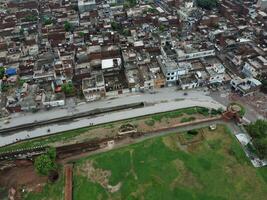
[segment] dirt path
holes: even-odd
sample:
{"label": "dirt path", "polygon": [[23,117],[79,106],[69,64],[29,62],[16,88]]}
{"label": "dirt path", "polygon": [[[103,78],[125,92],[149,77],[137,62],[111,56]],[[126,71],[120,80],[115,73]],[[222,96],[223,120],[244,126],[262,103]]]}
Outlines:
{"label": "dirt path", "polygon": [[64,196],[64,200],[72,200],[72,186],[73,182],[72,184],[73,178],[73,166],[72,164],[69,164],[65,165],[65,185]]}

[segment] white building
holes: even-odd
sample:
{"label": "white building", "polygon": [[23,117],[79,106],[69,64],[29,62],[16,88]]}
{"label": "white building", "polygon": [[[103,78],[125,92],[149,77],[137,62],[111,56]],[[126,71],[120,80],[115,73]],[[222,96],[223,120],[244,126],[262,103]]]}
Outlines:
{"label": "white building", "polygon": [[207,57],[210,56],[215,56],[215,49],[202,51],[191,53],[186,53],[183,51],[179,49],[174,50],[176,51],[178,57],[177,59],[178,61],[182,61],[194,59]]}
{"label": "white building", "polygon": [[261,82],[254,78],[248,78],[242,79],[239,77],[233,78],[230,82],[231,85],[234,90],[244,96],[249,94],[252,93],[260,88],[262,84],[261,83]]}
{"label": "white building", "polygon": [[258,3],[257,4],[262,10],[267,9],[267,0],[258,0]]}
{"label": "white building", "polygon": [[96,7],[96,1],[94,0],[78,0],[78,8],[80,13],[86,12],[92,10]]}
{"label": "white building", "polygon": [[214,64],[210,66],[206,67],[206,69],[209,75],[209,83],[211,84],[222,83],[225,79],[225,68],[222,64],[218,63],[219,64]]}
{"label": "white building", "polygon": [[256,77],[258,73],[257,72],[255,68],[250,64],[246,62],[244,66],[243,65],[242,73],[244,73],[246,77],[250,77],[248,78],[252,77]]}
{"label": "white building", "polygon": [[83,79],[82,82],[82,90],[85,97],[87,101],[94,101],[100,99],[106,95],[105,84],[104,78],[102,73],[97,73],[99,74],[92,75],[92,77]]}
{"label": "white building", "polygon": [[190,69],[192,69],[192,67],[191,63],[185,62],[176,63],[176,62],[168,58],[165,58],[161,56],[160,55],[157,59],[163,73],[166,78],[166,82],[168,86],[176,85],[177,81],[178,81],[180,76],[186,75],[188,74]]}

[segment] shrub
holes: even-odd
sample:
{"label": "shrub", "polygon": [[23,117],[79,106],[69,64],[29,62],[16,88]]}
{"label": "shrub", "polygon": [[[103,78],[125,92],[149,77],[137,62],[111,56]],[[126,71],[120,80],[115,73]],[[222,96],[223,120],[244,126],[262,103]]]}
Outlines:
{"label": "shrub", "polygon": [[197,113],[196,108],[195,107],[189,108],[188,108],[182,111],[185,113],[189,115],[192,115]]}
{"label": "shrub", "polygon": [[209,109],[207,108],[201,107],[197,107],[196,109],[198,113],[203,115],[204,116],[209,116]]}
{"label": "shrub", "polygon": [[195,117],[189,117],[187,118],[183,118],[179,121],[182,123],[189,122],[195,120]]}
{"label": "shrub", "polygon": [[56,160],[56,149],[54,148],[49,148],[46,154],[43,154],[39,156],[34,160],[34,164],[35,170],[36,170],[38,174],[48,176],[51,171],[55,171],[56,167],[55,158]]}
{"label": "shrub", "polygon": [[41,155],[36,158],[34,162],[34,166],[38,174],[43,175],[48,175],[50,171],[54,170],[56,167],[55,162],[48,156],[50,155],[44,154],[42,155]]}
{"label": "shrub", "polygon": [[193,135],[197,135],[198,133],[198,131],[193,129],[194,130],[191,130],[187,131],[187,134]]}
{"label": "shrub", "polygon": [[146,119],[145,124],[149,126],[153,126],[155,123],[155,121],[151,119],[152,120],[147,120]]}

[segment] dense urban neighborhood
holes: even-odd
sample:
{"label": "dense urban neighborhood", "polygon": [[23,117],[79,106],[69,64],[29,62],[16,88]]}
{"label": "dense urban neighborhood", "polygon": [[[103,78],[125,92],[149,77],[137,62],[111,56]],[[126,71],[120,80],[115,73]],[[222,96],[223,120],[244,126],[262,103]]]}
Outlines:
{"label": "dense urban neighborhood", "polygon": [[21,199],[32,200],[143,199],[183,199],[202,199],[265,200],[267,195],[267,28],[267,0],[47,0],[0,0],[0,199],[9,200]]}

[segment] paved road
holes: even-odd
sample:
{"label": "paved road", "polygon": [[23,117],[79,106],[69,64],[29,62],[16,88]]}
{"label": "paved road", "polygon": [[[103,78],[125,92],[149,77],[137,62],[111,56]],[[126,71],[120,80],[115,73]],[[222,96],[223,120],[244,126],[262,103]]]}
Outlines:
{"label": "paved road", "polygon": [[71,107],[69,105],[62,109],[59,108],[48,111],[40,111],[36,113],[17,113],[13,114],[9,124],[4,124],[4,122],[0,120],[0,127],[3,128],[11,127],[26,123],[32,123],[36,120],[41,121],[73,114],[76,113],[87,111],[98,108],[102,108],[115,106],[132,103],[141,102],[141,101],[149,103],[156,103],[166,101],[174,101],[178,99],[184,98],[189,99],[198,99],[201,101],[212,101],[212,98],[208,96],[208,93],[206,93],[202,90],[189,91],[187,96],[182,95],[185,93],[182,91],[176,91],[175,88],[165,88],[163,89],[157,90],[155,94],[146,94],[148,93],[143,94],[137,93],[121,95],[116,98],[112,97],[99,101],[87,103]]}
{"label": "paved road", "polygon": [[[179,100],[181,101],[174,100],[166,102],[167,101],[161,102],[154,102],[154,104],[149,105],[142,108],[132,109],[120,111],[118,112],[108,113],[104,115],[99,115],[92,118],[84,118],[77,120],[73,120],[72,122],[50,125],[49,127],[45,126],[43,127],[39,127],[33,130],[22,131],[6,136],[0,136],[0,146],[6,145],[12,143],[16,141],[16,139],[22,140],[24,139],[37,137],[60,132],[79,128],[89,126],[90,123],[96,124],[100,124],[110,122],[131,118],[161,112],[169,111],[181,108],[196,106],[200,106],[218,109],[219,108],[224,106],[210,99],[193,99],[188,98],[185,100]],[[50,129],[50,133],[47,132],[48,128]]]}
{"label": "paved road", "polygon": [[[14,142],[17,140],[21,140],[60,132],[88,126],[92,123],[95,124],[100,124],[135,117],[182,108],[194,106],[200,106],[212,108],[217,108],[224,107],[228,104],[226,94],[222,97],[223,91],[220,91],[221,94],[211,94],[202,88],[188,91],[188,95],[184,96],[184,91],[178,91],[174,88],[166,88],[158,90],[155,94],[140,94],[136,93],[132,94],[126,94],[122,95],[117,98],[111,97],[107,97],[107,99],[95,102],[87,103],[76,106],[71,109],[68,105],[63,109],[56,109],[48,111],[41,111],[37,113],[29,113],[25,114],[18,113],[12,116],[9,124],[5,124],[1,120],[0,125],[3,128],[10,127],[26,123],[33,123],[35,120],[40,121],[63,116],[70,115],[80,112],[88,111],[97,108],[102,108],[143,101],[148,106],[141,108],[105,114],[106,115],[99,115],[92,118],[84,118],[70,122],[51,125],[36,128],[36,129],[21,131],[11,135],[5,136],[0,136],[0,146],[6,145]],[[248,119],[257,119],[253,114]],[[50,133],[48,133],[47,129],[50,129]]]}

